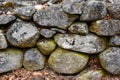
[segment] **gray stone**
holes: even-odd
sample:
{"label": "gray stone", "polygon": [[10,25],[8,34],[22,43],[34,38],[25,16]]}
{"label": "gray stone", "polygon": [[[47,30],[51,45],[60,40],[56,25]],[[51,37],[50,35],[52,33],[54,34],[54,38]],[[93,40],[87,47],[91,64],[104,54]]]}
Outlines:
{"label": "gray stone", "polygon": [[56,31],[60,33],[66,33],[66,30],[55,28],[51,28],[51,30]]}
{"label": "gray stone", "polygon": [[88,61],[89,57],[88,55],[75,52],[67,50],[61,48],[57,48],[50,56],[48,62],[49,66],[55,71],[58,73],[69,74],[74,74],[82,70],[83,70],[86,65]]}
{"label": "gray stone", "polygon": [[120,34],[120,20],[96,20],[98,21],[94,21],[90,27],[90,31],[96,33],[97,35],[104,36],[112,36],[116,34]]}
{"label": "gray stone", "polygon": [[116,46],[120,46],[120,35],[114,35],[116,36],[111,37],[109,43],[109,45]]}
{"label": "gray stone", "polygon": [[16,18],[16,17],[12,15],[11,15],[4,14],[0,15],[0,25],[4,25],[9,23],[10,22],[15,20]]}
{"label": "gray stone", "polygon": [[76,22],[72,24],[71,25],[68,29],[71,33],[84,34],[88,34],[89,30],[88,32],[88,27],[87,23],[83,22]]}
{"label": "gray stone", "polygon": [[23,52],[21,50],[12,48],[7,48],[9,49],[1,50],[0,53],[0,73],[5,73],[6,72],[15,70],[21,68],[22,66]]}
{"label": "gray stone", "polygon": [[49,1],[50,0],[36,0],[40,3],[43,4]]}
{"label": "gray stone", "polygon": [[120,48],[118,47],[111,47],[107,49],[101,53],[100,53],[99,57],[100,63],[105,70],[113,74],[115,74],[120,75]]}
{"label": "gray stone", "polygon": [[108,1],[113,4],[117,4],[120,3],[120,0],[105,0]]}
{"label": "gray stone", "polygon": [[22,21],[18,21],[20,22],[16,22],[11,25],[7,32],[7,39],[11,45],[22,48],[33,47],[35,45],[37,40],[38,40],[39,36],[39,32],[35,25],[31,23],[29,23]]}
{"label": "gray stone", "polygon": [[55,34],[57,32],[49,29],[42,29],[40,32],[40,34],[46,38],[50,38],[54,36]]}
{"label": "gray stone", "polygon": [[26,69],[31,71],[43,69],[45,65],[45,59],[46,59],[44,55],[42,55],[40,51],[36,48],[32,48],[26,51],[24,56],[23,65],[25,68]]}
{"label": "gray stone", "polygon": [[4,33],[1,29],[0,32],[0,49],[6,49],[8,45],[7,46],[7,41],[5,37]]}
{"label": "gray stone", "polygon": [[96,35],[92,34],[84,35],[70,34],[59,34],[55,35],[54,39],[55,41],[58,45],[59,46],[65,49],[67,49],[71,50],[85,53],[92,54],[98,53],[102,51],[106,48],[106,39],[99,37]]}
{"label": "gray stone", "polygon": [[24,20],[28,20],[32,18],[32,17],[35,12],[35,8],[32,6],[27,6],[23,7],[20,7],[15,9],[15,14],[19,17]]}
{"label": "gray stone", "polygon": [[42,9],[36,12],[33,17],[34,21],[35,22],[42,26],[53,27],[55,27],[63,29],[67,29],[68,26],[77,18],[79,17],[75,15],[69,15],[64,12],[59,4],[56,5],[52,5],[48,7],[45,7],[45,9]]}
{"label": "gray stone", "polygon": [[43,53],[41,54],[48,55],[56,48],[56,42],[55,44],[54,40],[50,39],[40,39],[37,43],[36,45],[38,49]]}
{"label": "gray stone", "polygon": [[108,11],[110,15],[112,18],[120,20],[120,4],[114,4],[108,7]]}
{"label": "gray stone", "polygon": [[76,79],[77,80],[102,80],[102,77],[106,74],[101,70],[85,70],[81,72]]}

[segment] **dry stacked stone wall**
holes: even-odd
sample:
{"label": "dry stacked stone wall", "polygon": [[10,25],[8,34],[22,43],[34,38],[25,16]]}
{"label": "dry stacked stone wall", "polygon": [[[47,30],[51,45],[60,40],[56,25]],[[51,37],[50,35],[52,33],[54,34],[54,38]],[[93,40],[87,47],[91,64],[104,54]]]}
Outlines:
{"label": "dry stacked stone wall", "polygon": [[[78,80],[101,80],[101,77],[105,75],[105,72],[115,75],[120,75],[120,18],[120,0],[0,0],[0,73],[4,73],[18,69],[22,67],[30,71],[41,70],[47,65],[55,72],[62,74],[67,74],[69,75],[79,73],[80,75]],[[89,57],[97,54],[99,61],[100,66],[101,65],[102,69],[98,70],[85,70],[87,65],[89,62]]]}

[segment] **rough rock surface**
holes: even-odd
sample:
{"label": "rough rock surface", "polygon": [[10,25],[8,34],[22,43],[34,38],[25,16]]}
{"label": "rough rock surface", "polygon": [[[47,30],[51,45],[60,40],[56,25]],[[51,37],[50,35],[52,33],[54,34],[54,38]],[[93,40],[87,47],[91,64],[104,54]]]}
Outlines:
{"label": "rough rock surface", "polygon": [[8,45],[7,42],[7,41],[4,34],[3,30],[0,30],[0,49],[6,49]]}
{"label": "rough rock surface", "polygon": [[18,49],[8,48],[9,49],[1,50],[0,53],[0,73],[2,73],[14,70],[18,69],[22,67],[23,53],[22,51]]}
{"label": "rough rock surface", "polygon": [[22,48],[31,47],[33,47],[36,43],[37,39],[38,41],[39,36],[39,32],[37,28],[36,28],[34,24],[30,23],[22,22],[24,21],[18,21],[20,22],[16,22],[12,24],[7,32],[7,39],[11,45]]}
{"label": "rough rock surface", "polygon": [[31,70],[31,71],[35,70],[39,70],[44,68],[45,64],[45,56],[43,55],[42,54],[37,48],[32,48],[26,51],[24,56],[23,65],[27,70]]}
{"label": "rough rock surface", "polygon": [[58,73],[69,74],[73,74],[78,72],[83,69],[86,65],[88,61],[89,57],[88,55],[75,52],[69,51],[70,50],[65,50],[61,48],[57,48],[50,56],[48,62],[49,65],[52,69]]}
{"label": "rough rock surface", "polygon": [[23,7],[20,7],[15,9],[15,14],[19,17],[24,20],[28,20],[32,18],[32,16],[35,12],[35,8],[32,6],[27,6]]}
{"label": "rough rock surface", "polygon": [[43,53],[41,54],[48,55],[56,48],[56,42],[55,44],[54,40],[50,39],[41,39],[37,42],[36,46],[38,47],[38,49]]}
{"label": "rough rock surface", "polygon": [[65,29],[79,16],[73,15],[69,15],[65,13],[62,9],[60,5],[56,4],[58,5],[52,5],[48,7],[47,7],[44,9],[42,9],[36,12],[33,17],[34,21],[35,22],[39,24],[40,25],[50,27],[55,27],[63,29]]}
{"label": "rough rock surface", "polygon": [[116,34],[120,34],[120,20],[98,20],[94,22],[93,22],[91,26],[90,27],[90,31],[96,33],[97,35],[106,36],[112,36]]}
{"label": "rough rock surface", "polygon": [[103,68],[107,71],[113,74],[115,74],[120,75],[120,48],[118,47],[111,47],[101,53],[100,54],[99,56],[100,62]]}
{"label": "rough rock surface", "polygon": [[120,46],[120,35],[114,35],[116,36],[111,37],[109,43],[109,45],[116,46]]}
{"label": "rough rock surface", "polygon": [[102,51],[106,48],[106,40],[103,38],[101,38],[96,35],[92,34],[84,35],[70,34],[59,34],[55,35],[54,39],[58,46],[62,47],[62,48],[71,50],[90,54],[98,53]]}
{"label": "rough rock surface", "polygon": [[68,29],[71,33],[86,34],[88,34],[88,32],[89,32],[87,23],[83,22],[76,22],[72,24],[71,25]]}

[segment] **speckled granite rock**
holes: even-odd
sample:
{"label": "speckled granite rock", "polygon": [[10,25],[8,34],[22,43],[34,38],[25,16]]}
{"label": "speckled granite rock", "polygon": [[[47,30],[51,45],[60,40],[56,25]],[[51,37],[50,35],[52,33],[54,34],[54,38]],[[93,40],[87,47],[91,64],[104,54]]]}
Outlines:
{"label": "speckled granite rock", "polygon": [[28,70],[30,70],[30,71],[43,69],[45,65],[45,59],[46,59],[44,55],[42,55],[40,51],[36,48],[32,48],[28,50],[25,52],[23,63],[24,67]]}
{"label": "speckled granite rock", "polygon": [[99,59],[101,64],[104,69],[109,72],[113,74],[115,74],[120,75],[120,48],[118,47],[111,47],[107,49],[101,53],[100,52]]}
{"label": "speckled granite rock", "polygon": [[23,53],[22,51],[18,49],[8,48],[9,49],[1,50],[0,51],[0,73],[4,73],[10,71],[18,69],[22,67]]}
{"label": "speckled granite rock", "polygon": [[89,57],[88,55],[75,52],[67,50],[65,50],[61,48],[57,48],[50,56],[48,62],[49,66],[55,71],[58,73],[69,74],[74,74],[82,70],[83,70],[83,69],[86,65],[88,61]]}
{"label": "speckled granite rock", "polygon": [[36,28],[34,24],[21,21],[13,23],[7,32],[7,39],[11,45],[21,48],[33,47],[36,43],[37,39],[38,41],[39,36],[39,32],[37,28]]}
{"label": "speckled granite rock", "polygon": [[101,38],[96,35],[92,34],[84,35],[70,34],[58,34],[56,35],[55,35],[54,39],[58,46],[62,47],[62,48],[71,50],[85,53],[92,54],[98,53],[102,51],[106,48],[106,40],[103,38]]}
{"label": "speckled granite rock", "polygon": [[120,35],[116,35],[112,37],[111,36],[109,43],[109,45],[114,46],[120,46]]}

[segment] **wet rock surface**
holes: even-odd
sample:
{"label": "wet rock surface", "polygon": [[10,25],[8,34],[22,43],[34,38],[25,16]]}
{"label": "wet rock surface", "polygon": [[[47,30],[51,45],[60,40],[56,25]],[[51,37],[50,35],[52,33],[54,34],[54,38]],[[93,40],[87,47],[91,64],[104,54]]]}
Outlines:
{"label": "wet rock surface", "polygon": [[107,49],[101,53],[100,54],[99,56],[100,62],[103,68],[109,72],[113,74],[115,74],[119,75],[120,73],[120,48],[118,47],[111,47]]}
{"label": "wet rock surface", "polygon": [[39,36],[39,32],[37,28],[36,28],[34,24],[30,23],[28,23],[21,21],[17,21],[19,22],[16,22],[12,24],[7,32],[7,38],[10,44],[17,47],[24,48],[29,47],[33,47],[36,43],[37,39],[38,41]]}
{"label": "wet rock surface", "polygon": [[57,48],[50,56],[49,60],[48,61],[49,66],[55,71],[59,73],[68,74],[73,74],[78,72],[83,69],[86,65],[89,58],[89,56],[88,55],[75,52],[69,51],[70,50],[65,50],[61,48]]}
{"label": "wet rock surface", "polygon": [[45,56],[36,48],[32,48],[28,50],[27,50],[24,55],[23,65],[27,70],[31,70],[31,71],[35,70],[39,70],[44,68],[45,64]]}
{"label": "wet rock surface", "polygon": [[54,38],[54,39],[58,46],[62,47],[62,48],[71,50],[85,53],[92,54],[98,53],[102,51],[106,48],[106,40],[97,36],[97,35],[92,34],[84,35],[69,34],[57,34]]}

